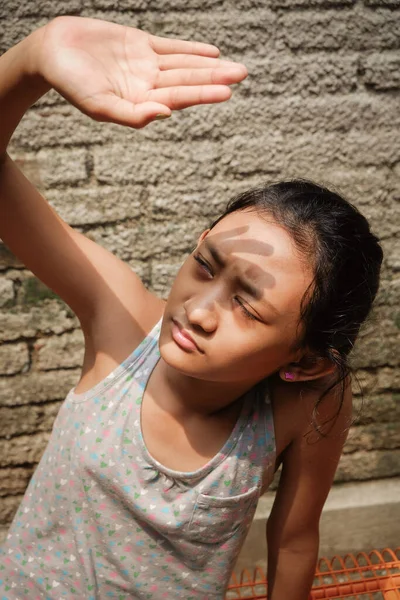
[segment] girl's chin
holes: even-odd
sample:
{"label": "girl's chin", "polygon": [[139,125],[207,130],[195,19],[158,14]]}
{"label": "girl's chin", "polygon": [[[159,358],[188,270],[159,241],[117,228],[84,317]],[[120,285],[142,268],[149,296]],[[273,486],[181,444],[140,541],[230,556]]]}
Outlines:
{"label": "girl's chin", "polygon": [[173,348],[169,343],[164,345],[160,345],[160,355],[166,365],[183,375],[193,378],[208,381],[219,381],[215,376],[215,372],[211,374],[205,363],[201,364],[203,357],[205,356],[198,353],[195,357],[193,353],[186,353],[177,348]]}

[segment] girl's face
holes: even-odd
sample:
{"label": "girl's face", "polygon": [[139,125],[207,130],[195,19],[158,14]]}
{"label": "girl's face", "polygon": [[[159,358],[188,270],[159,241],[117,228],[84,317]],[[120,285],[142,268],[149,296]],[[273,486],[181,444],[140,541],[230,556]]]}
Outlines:
{"label": "girl's face", "polygon": [[[301,357],[291,349],[299,333],[298,326],[301,300],[312,279],[312,269],[300,254],[289,234],[271,218],[267,220],[250,211],[237,211],[225,217],[211,230],[205,231],[200,237],[197,248],[185,261],[176,277],[166,305],[160,336],[160,354],[167,364],[187,376],[214,382],[239,382],[251,385],[278,370],[286,364]],[[183,328],[192,338],[197,346],[191,347],[183,343],[180,332]]]}

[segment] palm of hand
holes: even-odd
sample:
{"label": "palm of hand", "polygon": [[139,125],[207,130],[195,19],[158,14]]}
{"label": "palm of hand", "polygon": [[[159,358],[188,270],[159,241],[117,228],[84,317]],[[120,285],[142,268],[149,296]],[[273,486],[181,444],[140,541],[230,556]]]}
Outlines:
{"label": "palm of hand", "polygon": [[144,126],[158,115],[170,116],[172,109],[179,109],[201,103],[220,102],[229,98],[231,94],[229,84],[238,82],[247,75],[245,67],[236,63],[218,60],[219,49],[209,45],[156,37],[139,30],[97,20],[72,17],[62,17],[51,22],[46,28],[42,50],[42,72],[47,81],[69,101],[86,114],[97,120],[115,122],[137,128]]}

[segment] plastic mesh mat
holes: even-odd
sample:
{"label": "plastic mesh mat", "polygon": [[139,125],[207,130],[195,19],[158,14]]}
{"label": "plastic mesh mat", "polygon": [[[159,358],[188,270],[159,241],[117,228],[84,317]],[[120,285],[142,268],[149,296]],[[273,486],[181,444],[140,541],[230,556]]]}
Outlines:
{"label": "plastic mesh mat", "polygon": [[[319,560],[310,597],[310,600],[330,599],[343,600],[400,600],[400,547],[395,549],[373,550],[369,553],[360,552],[355,555],[335,556],[331,559],[323,558]],[[251,570],[245,569],[239,574],[233,574],[226,595],[226,600],[266,600],[267,588],[266,574],[259,568]]]}

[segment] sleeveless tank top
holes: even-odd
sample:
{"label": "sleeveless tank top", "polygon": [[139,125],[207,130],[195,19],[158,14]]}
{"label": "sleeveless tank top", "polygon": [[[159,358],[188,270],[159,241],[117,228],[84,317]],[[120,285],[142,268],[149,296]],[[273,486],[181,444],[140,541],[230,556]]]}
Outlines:
{"label": "sleeveless tank top", "polygon": [[269,484],[274,475],[275,447],[272,412],[265,386],[256,386],[244,394],[241,413],[226,443],[209,462],[194,472],[179,472],[165,467],[150,455],[145,445],[141,429],[141,402],[146,384],[160,356],[158,343],[161,319],[133,353],[100,383],[86,393],[69,392],[57,415],[49,442],[28,487],[0,553],[0,600],[58,600],[62,598],[81,600],[133,599],[144,600],[222,600],[236,559],[253,517],[261,490]]}

